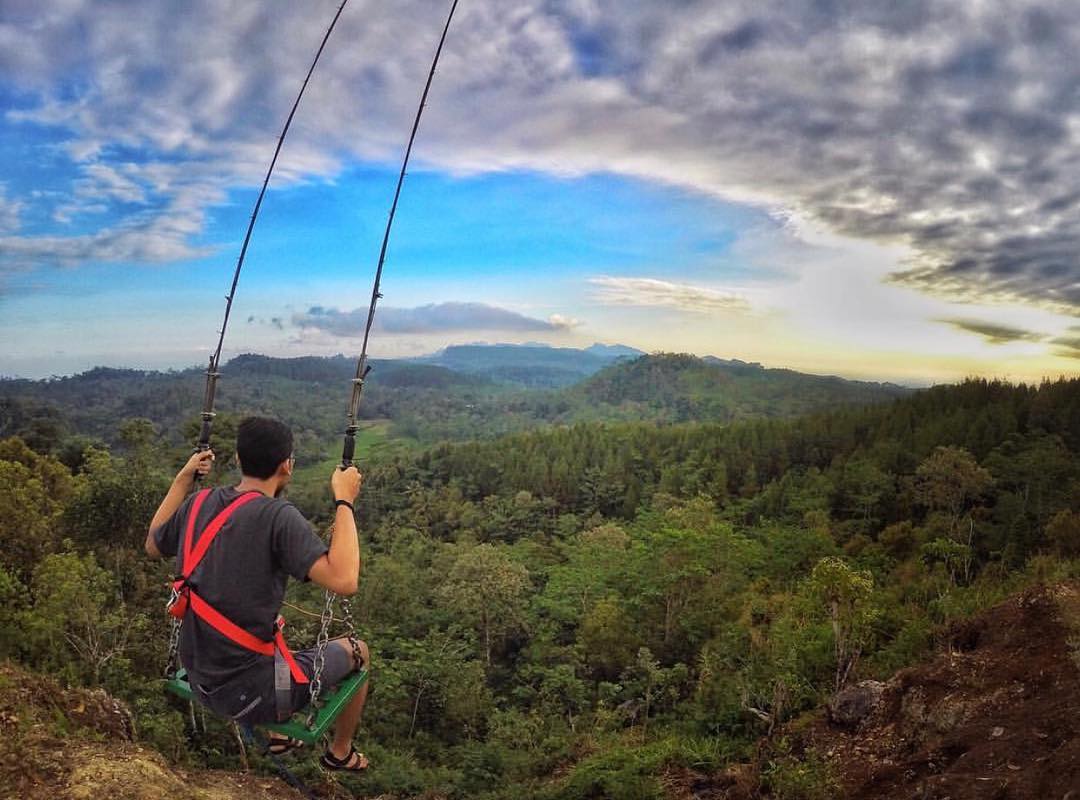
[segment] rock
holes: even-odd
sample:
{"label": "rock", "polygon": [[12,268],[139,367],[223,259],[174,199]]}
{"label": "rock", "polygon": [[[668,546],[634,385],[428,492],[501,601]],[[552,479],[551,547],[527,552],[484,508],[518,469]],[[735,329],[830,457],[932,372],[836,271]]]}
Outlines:
{"label": "rock", "polygon": [[997,726],[992,729],[991,734],[990,733],[991,738],[1000,738],[1004,734],[1005,730],[1002,726]]}
{"label": "rock", "polygon": [[136,737],[135,718],[133,713],[123,701],[113,697],[101,689],[75,689],[68,692],[65,703],[67,716],[79,724],[111,737],[132,742]]}
{"label": "rock", "polygon": [[886,685],[878,681],[868,680],[842,690],[831,698],[827,705],[829,720],[834,724],[846,727],[856,727],[873,713],[881,705]]}

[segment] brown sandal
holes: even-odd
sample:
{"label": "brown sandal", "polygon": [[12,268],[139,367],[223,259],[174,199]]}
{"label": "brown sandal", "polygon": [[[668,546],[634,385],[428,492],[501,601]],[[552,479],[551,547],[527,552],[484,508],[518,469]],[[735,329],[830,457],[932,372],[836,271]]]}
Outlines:
{"label": "brown sandal", "polygon": [[282,737],[270,736],[268,744],[266,748],[266,752],[275,756],[280,756],[290,752],[304,747],[304,742],[300,740],[290,737]]}
{"label": "brown sandal", "polygon": [[325,768],[333,770],[357,772],[363,772],[368,768],[369,763],[367,758],[353,747],[345,758],[339,759],[335,756],[327,749],[321,757],[320,762]]}

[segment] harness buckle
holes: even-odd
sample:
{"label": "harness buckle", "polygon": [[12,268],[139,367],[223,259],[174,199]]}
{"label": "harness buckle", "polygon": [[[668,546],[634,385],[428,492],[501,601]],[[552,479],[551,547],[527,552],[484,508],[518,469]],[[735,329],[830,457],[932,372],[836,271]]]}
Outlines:
{"label": "harness buckle", "polygon": [[166,605],[166,609],[170,615],[178,619],[183,619],[189,607],[189,588],[185,579],[181,579],[173,582],[169,599]]}

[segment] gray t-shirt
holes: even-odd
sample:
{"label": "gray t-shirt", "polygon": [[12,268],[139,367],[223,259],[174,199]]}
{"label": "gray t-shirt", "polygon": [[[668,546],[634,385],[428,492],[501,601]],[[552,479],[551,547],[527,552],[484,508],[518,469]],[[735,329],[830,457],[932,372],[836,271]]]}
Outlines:
{"label": "gray t-shirt", "polygon": [[[311,567],[328,549],[295,506],[284,500],[260,497],[238,508],[220,531],[188,582],[200,597],[235,624],[265,641],[273,638],[274,624],[283,602],[288,575],[304,581]],[[217,687],[268,658],[233,643],[194,614],[187,614],[181,631],[180,660],[193,681],[207,688]],[[180,574],[186,522],[195,495],[190,496],[164,525],[155,532],[155,544],[164,556],[176,556],[176,574]],[[195,541],[214,517],[240,495],[233,487],[213,489],[200,508],[195,529]]]}

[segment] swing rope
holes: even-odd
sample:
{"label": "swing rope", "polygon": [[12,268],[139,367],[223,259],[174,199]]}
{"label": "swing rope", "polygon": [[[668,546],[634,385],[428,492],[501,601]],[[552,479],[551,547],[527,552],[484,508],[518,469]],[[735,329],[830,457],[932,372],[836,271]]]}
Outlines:
{"label": "swing rope", "polygon": [[[381,245],[361,351],[352,385],[340,468],[345,469],[353,465],[360,402],[364,380],[371,368],[367,363],[367,349],[378,300],[382,297],[380,286],[392,226],[413,146],[437,66],[458,1],[453,0],[425,84],[405,152]],[[257,217],[286,136],[305,90],[330,36],[348,1],[343,0],[324,36],[284,125],[249,221],[232,280],[217,344],[207,369],[200,433],[196,448],[200,452],[209,449],[221,353],[240,275]],[[329,626],[335,620],[333,607],[336,596],[327,590],[320,620],[310,691],[310,711],[302,731],[290,724],[266,726],[307,740],[319,736],[367,677],[363,670],[342,685],[325,715],[320,701],[326,649],[329,643]],[[173,617],[166,671],[172,689],[183,696],[192,697],[183,672],[178,670],[180,620]],[[343,620],[356,664],[362,663],[350,600],[340,597]]]}
{"label": "swing rope", "polygon": [[398,178],[379,254],[362,345],[355,376],[352,381],[352,391],[348,411],[342,458],[342,468],[352,467],[355,444],[355,436],[359,428],[358,415],[364,381],[370,369],[367,363],[367,352],[369,339],[375,316],[378,300],[382,298],[381,283],[390,235],[409,161],[421,118],[452,19],[459,1],[453,0],[447,19],[435,52],[413,124]]}
{"label": "swing rope", "polygon": [[[340,469],[347,469],[353,465],[359,410],[364,381],[371,368],[367,364],[367,349],[378,301],[382,297],[381,282],[391,231],[415,139],[440,57],[458,2],[453,0],[432,61],[409,136],[381,244],[361,350],[352,384]],[[309,723],[317,712],[322,685],[321,677],[325,662],[325,649],[329,641],[329,624],[333,614],[333,595],[328,592],[322,615],[311,684],[311,711]],[[354,663],[363,663],[355,632],[350,601],[345,597],[340,597],[342,613],[347,629],[347,636],[353,651]]]}
{"label": "swing rope", "polygon": [[209,449],[212,422],[215,416],[214,407],[217,380],[220,376],[219,370],[221,353],[240,276],[256,221],[280,153],[298,107],[329,39],[348,1],[343,0],[324,35],[284,124],[248,223],[226,302],[223,320],[215,350],[210,358],[206,376],[201,428],[196,450],[202,452]]}
{"label": "swing rope", "polygon": [[[222,323],[215,351],[210,357],[206,375],[200,432],[195,448],[196,452],[204,452],[209,449],[212,425],[215,415],[214,408],[221,353],[240,275],[257,218],[272,175],[289,129],[309,82],[330,37],[349,0],[342,0],[322,39],[284,124],[248,223],[228,294]],[[178,669],[179,642],[182,620],[170,616],[170,636],[165,671],[166,678],[174,678]],[[196,473],[196,481],[200,479]]]}

